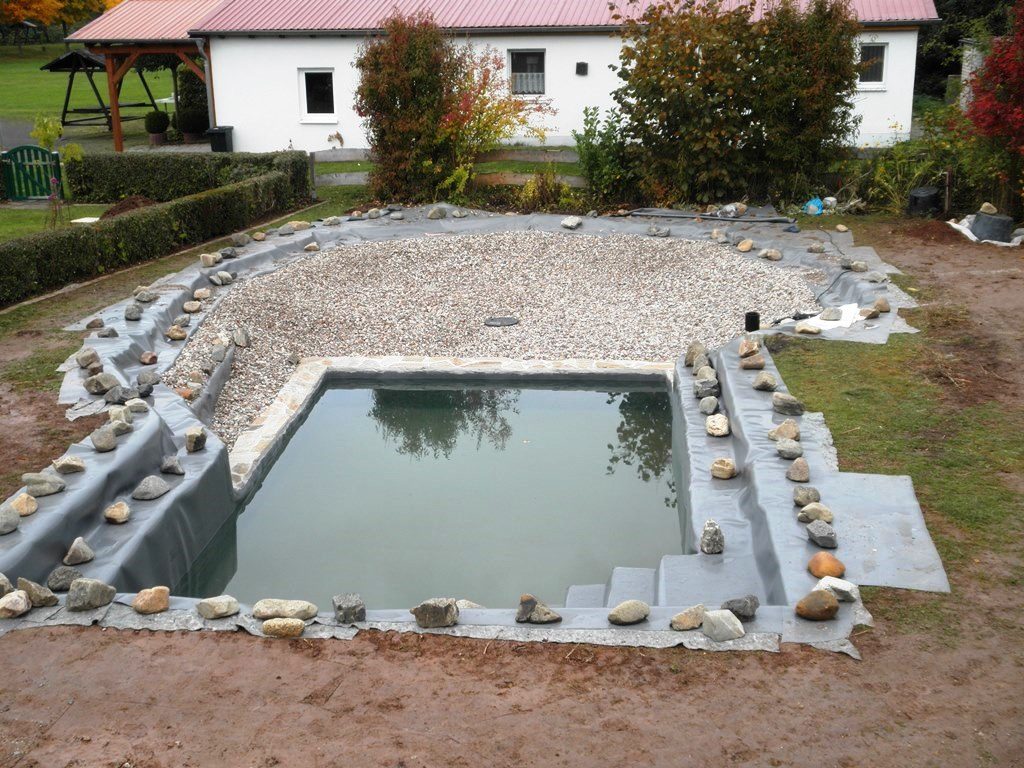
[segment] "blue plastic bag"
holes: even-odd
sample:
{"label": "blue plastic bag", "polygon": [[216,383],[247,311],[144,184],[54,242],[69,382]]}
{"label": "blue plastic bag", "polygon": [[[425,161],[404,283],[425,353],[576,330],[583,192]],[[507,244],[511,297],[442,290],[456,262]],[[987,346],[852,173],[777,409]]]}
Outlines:
{"label": "blue plastic bag", "polygon": [[823,208],[823,202],[820,198],[815,197],[805,203],[803,207],[803,213],[814,216],[821,215]]}

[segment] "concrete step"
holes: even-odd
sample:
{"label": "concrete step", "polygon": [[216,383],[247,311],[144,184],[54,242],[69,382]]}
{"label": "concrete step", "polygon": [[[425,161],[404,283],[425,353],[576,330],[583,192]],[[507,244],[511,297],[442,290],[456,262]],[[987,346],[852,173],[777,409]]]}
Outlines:
{"label": "concrete step", "polygon": [[571,585],[566,593],[564,607],[569,608],[602,608],[605,604],[606,584],[591,584],[587,585]]}
{"label": "concrete step", "polygon": [[655,568],[615,567],[608,582],[605,597],[605,606],[613,607],[626,600],[634,599],[641,600],[651,605],[655,603],[657,578]]}

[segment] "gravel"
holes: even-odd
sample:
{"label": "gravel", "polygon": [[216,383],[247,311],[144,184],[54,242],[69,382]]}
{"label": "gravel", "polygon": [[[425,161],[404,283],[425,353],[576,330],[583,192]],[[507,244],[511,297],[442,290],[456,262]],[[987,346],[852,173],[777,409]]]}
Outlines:
{"label": "gravel", "polygon": [[[295,368],[288,357],[365,355],[496,356],[520,359],[595,359],[674,360],[695,340],[714,348],[742,331],[745,311],[755,309],[770,319],[817,306],[805,273],[745,257],[718,243],[621,235],[603,237],[539,232],[513,232],[496,234],[433,236],[341,246],[309,256],[271,273],[240,281],[206,318],[163,380],[174,388],[205,380],[200,368],[215,344],[224,342],[237,327],[249,329],[251,345],[236,349],[232,375],[218,400],[213,427],[228,445],[274,397]],[[513,327],[484,327],[486,317],[513,316],[521,321]]]}

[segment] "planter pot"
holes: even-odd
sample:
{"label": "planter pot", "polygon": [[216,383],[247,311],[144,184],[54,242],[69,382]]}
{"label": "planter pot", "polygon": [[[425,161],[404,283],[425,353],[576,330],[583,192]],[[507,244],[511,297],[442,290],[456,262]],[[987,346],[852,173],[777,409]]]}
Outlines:
{"label": "planter pot", "polygon": [[184,143],[189,144],[194,144],[199,143],[203,140],[203,133],[191,133],[183,132],[182,135]]}
{"label": "planter pot", "polygon": [[159,146],[165,144],[167,137],[166,131],[161,133],[149,133],[149,142],[151,146]]}

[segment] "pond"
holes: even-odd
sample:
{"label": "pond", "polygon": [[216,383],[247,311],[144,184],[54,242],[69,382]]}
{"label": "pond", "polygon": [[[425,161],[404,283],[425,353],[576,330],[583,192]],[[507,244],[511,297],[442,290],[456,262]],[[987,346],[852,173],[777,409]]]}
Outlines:
{"label": "pond", "polygon": [[515,606],[521,592],[531,592],[554,605],[561,604],[570,585],[606,583],[614,566],[657,567],[662,555],[683,553],[682,514],[676,498],[672,456],[672,411],[667,390],[650,385],[630,385],[630,391],[601,391],[561,386],[447,386],[436,383],[368,385],[364,382],[326,386],[247,505],[239,510],[193,567],[175,593],[203,596],[226,592],[249,604],[263,597],[307,598],[329,612],[332,594],[358,591],[370,609],[404,608],[436,595],[465,598],[489,607]]}

